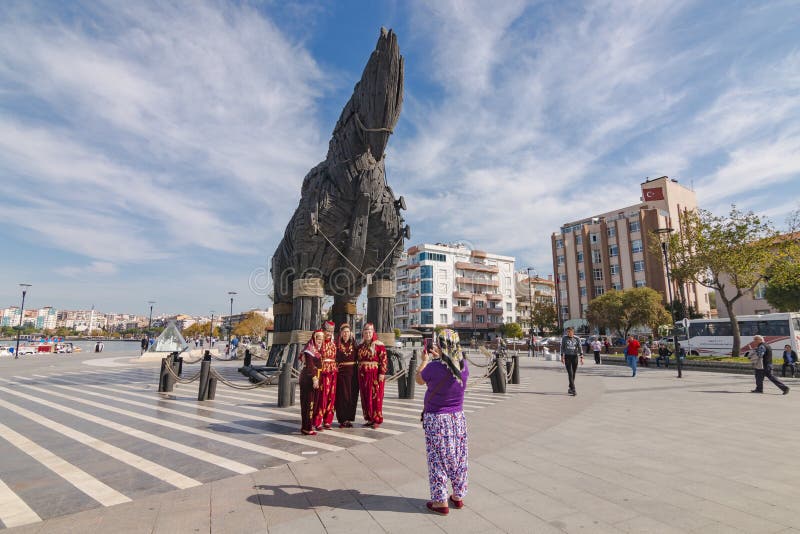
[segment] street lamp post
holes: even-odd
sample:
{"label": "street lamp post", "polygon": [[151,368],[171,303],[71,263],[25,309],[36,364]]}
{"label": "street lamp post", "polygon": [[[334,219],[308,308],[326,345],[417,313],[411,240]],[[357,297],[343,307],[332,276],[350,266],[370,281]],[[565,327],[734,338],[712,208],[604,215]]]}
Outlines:
{"label": "street lamp post", "polygon": [[228,341],[230,342],[232,335],[232,322],[233,306],[234,296],[238,293],[234,291],[229,291],[228,294],[230,297],[230,313],[228,323]]}
{"label": "street lamp post", "polygon": [[153,305],[157,302],[153,301],[148,301],[150,311],[149,311],[148,332],[148,337],[152,337],[152,332],[151,328],[152,324],[152,321]]}
{"label": "street lamp post", "polygon": [[18,326],[18,330],[16,342],[16,347],[14,353],[15,359],[18,359],[20,339],[22,327],[23,318],[24,314],[24,306],[26,294],[29,287],[31,287],[31,284],[22,283],[18,285],[22,288],[22,299],[20,311],[20,318]]}
{"label": "street lamp post", "polygon": [[674,229],[670,227],[659,228],[655,231],[658,233],[663,254],[667,281],[668,296],[670,304],[669,309],[672,323],[673,337],[673,344],[675,352],[678,372],[677,377],[682,379],[682,365],[680,353],[678,349],[677,332],[675,325],[673,302],[673,297],[671,277],[668,252],[668,246],[669,238]]}
{"label": "street lamp post", "polygon": [[215,310],[211,310],[210,327],[210,336],[209,343],[210,345],[212,338],[213,340],[213,323]]}
{"label": "street lamp post", "polygon": [[530,306],[529,311],[529,335],[531,351],[531,357],[535,352],[533,322],[534,295],[533,284],[533,276],[537,275],[536,269],[532,267],[528,267],[527,272],[529,279],[529,301]]}

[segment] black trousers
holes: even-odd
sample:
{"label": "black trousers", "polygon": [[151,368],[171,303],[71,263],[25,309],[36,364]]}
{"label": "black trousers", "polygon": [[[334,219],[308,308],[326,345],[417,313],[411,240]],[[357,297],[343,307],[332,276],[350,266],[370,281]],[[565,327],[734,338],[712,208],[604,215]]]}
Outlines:
{"label": "black trousers", "polygon": [[600,355],[600,351],[593,351],[595,362],[596,364],[600,364],[601,362]]}
{"label": "black trousers", "polygon": [[795,378],[796,372],[796,363],[788,363],[784,362],[782,365],[782,376],[786,378],[787,369],[791,369],[791,377]]}
{"label": "black trousers", "polygon": [[569,380],[569,391],[575,391],[575,383],[574,383],[576,371],[578,366],[579,355],[565,355],[564,359],[564,363],[566,368]]}
{"label": "black trousers", "polygon": [[763,383],[765,377],[769,379],[772,383],[782,391],[788,387],[784,384],[773,375],[772,368],[772,364],[767,364],[769,365],[765,365],[763,370],[759,369],[755,369],[756,391],[763,391]]}

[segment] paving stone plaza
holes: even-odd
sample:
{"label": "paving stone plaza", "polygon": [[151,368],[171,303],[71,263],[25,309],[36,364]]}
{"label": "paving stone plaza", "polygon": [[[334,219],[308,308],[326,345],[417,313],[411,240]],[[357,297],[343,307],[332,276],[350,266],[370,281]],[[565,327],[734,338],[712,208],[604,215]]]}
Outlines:
{"label": "paving stone plaza", "polygon": [[[299,408],[277,409],[275,387],[241,392],[219,385],[215,401],[196,402],[196,385],[177,386],[174,395],[157,394],[157,364],[130,364],[128,358],[101,359],[42,356],[34,360],[0,360],[0,519],[9,532],[427,532],[800,532],[800,460],[794,452],[800,439],[799,387],[786,397],[776,387],[754,396],[752,376],[688,371],[678,380],[673,369],[642,369],[634,379],[625,367],[587,363],[578,370],[578,397],[568,397],[566,374],[558,363],[522,358],[522,383],[504,395],[493,394],[487,381],[470,388],[465,401],[470,434],[470,486],[465,508],[440,518],[427,512],[428,489],[423,436],[419,422],[423,391],[413,400],[397,400],[396,386],[387,388],[384,426],[377,430],[359,428],[327,431],[312,439],[299,435]],[[234,363],[213,362],[218,371],[239,382]],[[800,386],[800,380],[786,379],[789,386]]]}

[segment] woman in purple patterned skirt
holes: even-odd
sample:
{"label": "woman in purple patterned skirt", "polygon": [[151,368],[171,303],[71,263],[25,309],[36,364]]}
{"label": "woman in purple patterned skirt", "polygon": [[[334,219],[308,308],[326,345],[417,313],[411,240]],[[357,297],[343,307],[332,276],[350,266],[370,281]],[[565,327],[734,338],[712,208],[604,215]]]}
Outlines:
{"label": "woman in purple patterned skirt", "polygon": [[[466,419],[463,410],[463,400],[469,374],[468,368],[460,348],[458,333],[446,328],[437,335],[436,343],[430,352],[424,351],[415,379],[418,384],[427,386],[422,417],[425,436],[431,500],[427,504],[428,510],[441,515],[448,515],[450,505],[457,509],[464,507],[463,499],[467,491],[468,452]],[[448,491],[448,480],[452,486],[452,496]]]}

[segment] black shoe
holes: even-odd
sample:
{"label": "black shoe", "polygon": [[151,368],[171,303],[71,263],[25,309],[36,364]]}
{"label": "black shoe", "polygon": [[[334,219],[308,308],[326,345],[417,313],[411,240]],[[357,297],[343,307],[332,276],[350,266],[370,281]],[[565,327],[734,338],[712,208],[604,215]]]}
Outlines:
{"label": "black shoe", "polygon": [[783,391],[783,395],[785,395],[789,393],[790,388],[787,385]]}
{"label": "black shoe", "polygon": [[763,393],[763,390],[753,389],[755,390],[751,390],[751,393]]}
{"label": "black shoe", "polygon": [[576,396],[577,394],[577,393],[574,389],[571,393],[570,391],[570,395],[572,396]]}

